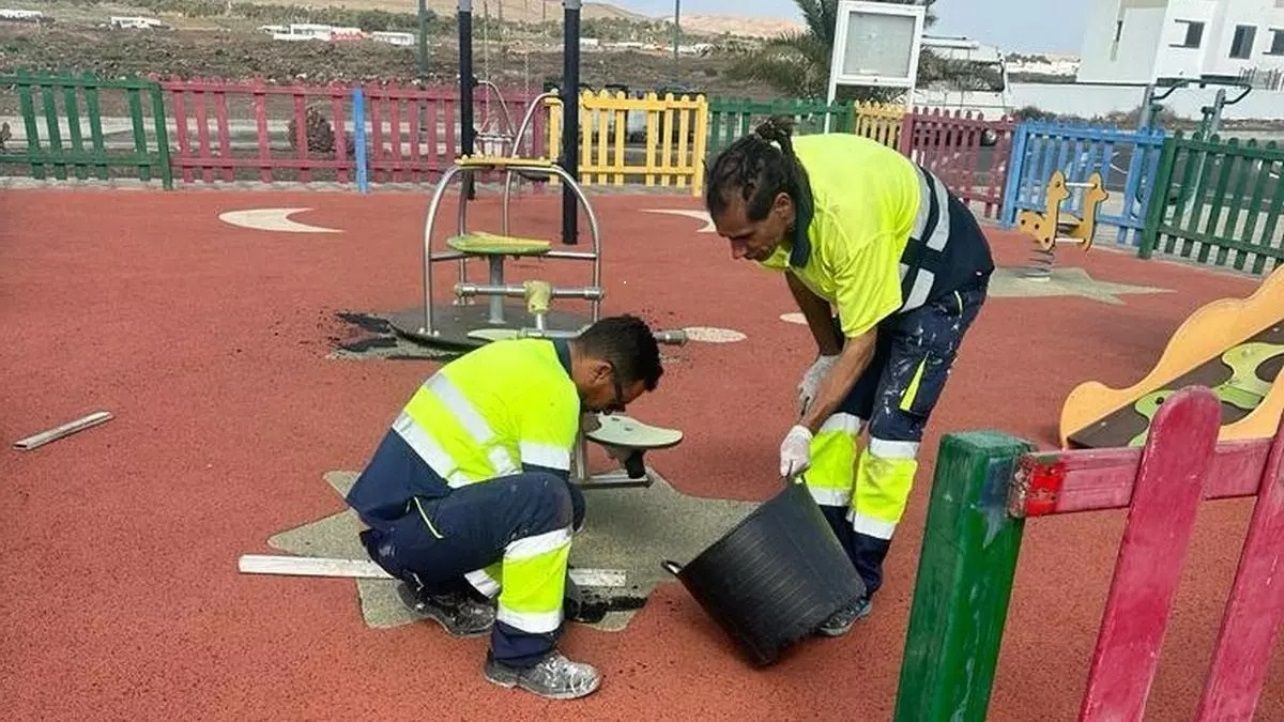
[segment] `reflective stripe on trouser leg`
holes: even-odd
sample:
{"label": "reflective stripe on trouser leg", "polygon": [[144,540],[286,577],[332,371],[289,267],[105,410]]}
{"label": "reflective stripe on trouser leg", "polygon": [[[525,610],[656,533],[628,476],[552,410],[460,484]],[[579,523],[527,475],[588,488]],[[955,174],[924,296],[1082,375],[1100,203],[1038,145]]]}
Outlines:
{"label": "reflective stripe on trouser leg", "polygon": [[889,549],[896,526],[904,512],[917,468],[917,442],[901,441],[895,442],[872,437],[869,446],[858,460],[854,494],[847,520],[850,525],[849,554],[866,587],[866,595],[871,596],[881,587],[883,579],[882,564]]}
{"label": "reflective stripe on trouser leg", "polygon": [[845,507],[849,505],[853,489],[858,437],[863,421],[854,415],[846,413],[835,413],[828,418],[813,438],[810,448],[811,465],[803,475],[808,490],[818,505]]}
{"label": "reflective stripe on trouser leg", "polygon": [[465,574],[465,578],[473,588],[487,597],[492,599],[500,593],[502,586],[502,562],[497,562],[482,569],[476,570]]}
{"label": "reflective stripe on trouser leg", "polygon": [[517,540],[507,546],[503,559],[503,588],[499,598],[496,620],[491,633],[491,648],[493,656],[512,666],[528,666],[535,663],[552,649],[562,627],[565,586],[572,531],[568,526],[550,532]]}

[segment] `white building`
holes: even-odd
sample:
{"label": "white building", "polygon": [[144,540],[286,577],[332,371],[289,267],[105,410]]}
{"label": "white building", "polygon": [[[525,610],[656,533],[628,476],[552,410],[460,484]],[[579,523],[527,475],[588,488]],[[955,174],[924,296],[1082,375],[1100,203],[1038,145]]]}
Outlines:
{"label": "white building", "polygon": [[1164,78],[1240,77],[1255,73],[1260,83],[1265,77],[1284,74],[1284,0],[1089,0],[1089,12],[1077,81],[1145,84]]}

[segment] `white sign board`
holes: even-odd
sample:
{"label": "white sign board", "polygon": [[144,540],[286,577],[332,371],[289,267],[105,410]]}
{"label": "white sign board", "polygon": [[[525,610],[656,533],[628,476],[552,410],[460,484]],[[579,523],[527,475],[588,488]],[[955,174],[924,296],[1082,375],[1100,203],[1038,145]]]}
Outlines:
{"label": "white sign board", "polygon": [[827,101],[833,103],[838,85],[906,88],[911,95],[915,86],[926,8],[920,5],[908,5],[850,0],[842,0],[838,6]]}

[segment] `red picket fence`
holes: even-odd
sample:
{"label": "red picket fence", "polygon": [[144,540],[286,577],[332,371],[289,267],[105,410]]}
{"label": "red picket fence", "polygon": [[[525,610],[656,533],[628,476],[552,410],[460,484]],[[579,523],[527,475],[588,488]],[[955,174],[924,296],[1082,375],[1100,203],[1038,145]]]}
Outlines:
{"label": "red picket fence", "polygon": [[[262,82],[233,82],[205,79],[160,81],[168,95],[176,148],[171,157],[176,174],[184,183],[245,180],[355,183],[357,158],[352,110],[352,88],[345,86],[273,85]],[[425,88],[372,85],[364,87],[366,160],[370,182],[431,182],[454,161],[459,152],[458,88],[450,87]],[[502,118],[501,102],[480,88],[475,95],[474,125],[482,132],[511,132]],[[537,113],[522,152],[544,154],[546,113]],[[514,127],[519,124],[526,107],[526,96],[514,93],[503,96]],[[508,152],[508,148],[486,147],[479,141],[475,151]]]}
{"label": "red picket fence", "polygon": [[941,441],[905,649],[895,720],[945,719],[980,722],[991,718],[988,707],[1025,526],[1033,517],[1127,508],[1126,521],[1078,715],[1080,722],[1143,719],[1200,505],[1205,500],[1252,497],[1255,505],[1225,605],[1194,721],[1252,720],[1267,680],[1271,656],[1284,622],[1284,424],[1273,439],[1217,442],[1222,420],[1222,402],[1211,389],[1192,385],[1165,399],[1151,424],[1144,448],[1029,451],[1030,443],[999,433],[949,434]]}
{"label": "red picket fence", "polygon": [[987,121],[969,111],[943,111],[939,109],[918,109],[903,116],[899,151],[935,174],[957,196],[967,204],[979,203],[984,206],[984,216],[998,218],[1006,185],[1012,137],[1017,123],[1010,119]]}
{"label": "red picket fence", "polygon": [[1207,388],[1191,387],[1167,399],[1154,420],[1145,449],[1139,457],[1134,449],[1087,450],[1027,457],[1018,478],[1028,480],[1011,499],[1014,513],[1027,517],[1127,506],[1128,516],[1099,633],[1080,714],[1082,720],[1142,719],[1199,504],[1205,499],[1257,496],[1235,579],[1226,604],[1196,720],[1251,719],[1266,678],[1270,656],[1284,616],[1284,448],[1284,427],[1273,440],[1216,443],[1222,417],[1220,400]]}

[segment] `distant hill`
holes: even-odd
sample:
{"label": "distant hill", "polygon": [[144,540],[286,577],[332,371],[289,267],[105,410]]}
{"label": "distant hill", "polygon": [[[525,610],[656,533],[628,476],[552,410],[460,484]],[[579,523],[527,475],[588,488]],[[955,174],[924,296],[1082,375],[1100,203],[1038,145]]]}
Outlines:
{"label": "distant hill", "polygon": [[765,38],[791,32],[801,31],[804,27],[801,22],[785,19],[766,17],[719,15],[684,15],[680,17],[681,29],[715,35],[726,32],[733,35]]}

